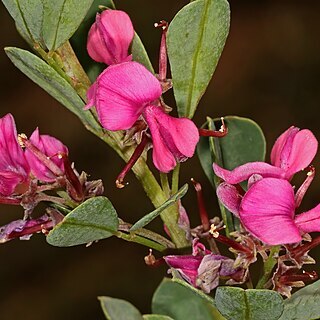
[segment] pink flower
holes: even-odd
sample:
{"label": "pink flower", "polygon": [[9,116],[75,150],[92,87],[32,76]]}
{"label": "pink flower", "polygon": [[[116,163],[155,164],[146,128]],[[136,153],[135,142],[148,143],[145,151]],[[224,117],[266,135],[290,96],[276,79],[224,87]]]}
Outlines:
{"label": "pink flower", "polygon": [[26,190],[26,186],[29,181],[29,177],[30,169],[28,163],[25,158],[24,153],[17,140],[17,133],[15,123],[12,114],[8,114],[1,118],[0,119],[0,155],[1,153],[0,162],[0,195],[6,197],[16,193],[22,193]]}
{"label": "pink flower", "polygon": [[240,218],[242,224],[250,233],[263,242],[270,245],[287,244],[300,242],[302,239],[301,235],[308,232],[320,232],[320,205],[306,212],[296,215],[295,214],[296,203],[293,188],[287,180],[274,178],[265,178],[253,183],[243,197],[240,195],[235,187],[229,184],[225,183],[220,184],[217,189],[217,194],[220,201],[230,210]]}
{"label": "pink flower", "polygon": [[[62,144],[59,140],[51,136],[47,135],[40,135],[38,128],[32,133],[29,141],[40,151],[39,153],[43,158],[43,154],[44,155],[51,160],[50,162],[57,166],[63,174],[64,170],[64,163],[62,158],[61,160],[61,155],[68,155],[68,150],[66,146]],[[39,159],[35,153],[28,148],[25,151],[25,155],[27,159],[32,172],[35,177],[39,180],[45,182],[54,182],[57,178],[55,174],[47,167],[45,162],[43,159]]]}
{"label": "pink flower", "polygon": [[236,184],[248,179],[252,175],[257,174],[263,177],[269,177],[280,178],[290,180],[294,174],[307,167],[308,167],[316,154],[318,146],[318,142],[317,140],[310,130],[304,129],[299,132],[299,128],[292,126],[281,135],[276,141],[272,149],[271,156],[271,165],[264,162],[251,162],[237,167],[231,171],[222,168],[216,164],[213,164],[213,169],[216,175],[228,183],[232,184]]}
{"label": "pink flower", "polygon": [[88,91],[88,102],[87,109],[95,105],[98,114],[99,120],[105,129],[113,131],[130,129],[138,119],[142,116],[148,125],[153,141],[153,162],[158,169],[163,172],[168,172],[174,168],[177,162],[185,161],[188,158],[193,156],[196,145],[199,139],[199,133],[197,128],[191,120],[186,118],[174,118],[165,113],[159,105],[159,99],[162,93],[160,84],[156,77],[143,66],[136,62],[127,62],[121,64],[110,66],[100,75],[95,83]]}
{"label": "pink flower", "polygon": [[98,62],[102,62],[108,65],[115,64],[131,60],[131,55],[128,54],[129,47],[132,41],[134,34],[134,30],[130,18],[125,12],[117,10],[104,10],[101,14],[97,14],[95,23],[91,27],[88,36],[87,49],[89,54],[92,59]]}

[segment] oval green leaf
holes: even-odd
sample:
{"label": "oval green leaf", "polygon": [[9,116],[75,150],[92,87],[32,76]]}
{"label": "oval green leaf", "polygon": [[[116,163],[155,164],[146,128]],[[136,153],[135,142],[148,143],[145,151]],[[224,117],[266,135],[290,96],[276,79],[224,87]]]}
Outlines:
{"label": "oval green leaf", "polygon": [[14,0],[16,1],[8,0],[2,0],[4,5],[12,17],[15,21],[16,26],[18,30],[22,36],[27,42],[31,44],[38,43],[42,43],[42,34],[43,12],[43,0]]}
{"label": "oval green leaf", "polygon": [[174,319],[168,316],[160,315],[143,315],[143,319],[146,320],[174,320]]}
{"label": "oval green leaf", "polygon": [[143,318],[139,310],[130,303],[124,300],[108,297],[103,296],[98,298],[100,301],[102,309],[107,320],[143,320]]}
{"label": "oval green leaf", "polygon": [[251,289],[245,290],[241,288],[233,287],[218,287],[216,292],[215,299],[216,305],[221,314],[229,320],[278,320],[283,312],[283,300],[280,294],[274,291],[268,290],[259,290]]}
{"label": "oval green leaf", "polygon": [[314,283],[307,286],[301,289],[292,295],[291,298],[284,300],[284,311],[280,319],[281,320],[309,320],[320,319],[320,308],[319,304],[320,298],[320,279]]}
{"label": "oval green leaf", "polygon": [[196,289],[183,282],[173,281],[165,278],[155,292],[152,301],[152,309],[153,313],[166,315],[176,320],[183,320],[187,319],[198,320],[221,320],[225,319],[217,310],[212,299]]}
{"label": "oval green leaf", "polygon": [[54,1],[50,0],[43,0],[43,7],[44,10],[43,15],[43,26],[42,33],[43,37],[46,47],[50,50],[54,50],[61,46],[65,42],[70,39],[81,23],[86,15],[94,0],[58,0]]}
{"label": "oval green leaf", "polygon": [[37,56],[25,50],[8,46],[5,50],[6,54],[16,67],[37,84],[71,111],[78,116],[83,123],[90,126],[100,132],[100,128],[96,121],[90,112],[83,110],[84,106],[84,103],[69,83],[50,66]]}
{"label": "oval green leaf", "polygon": [[49,244],[61,247],[66,247],[89,243],[98,240],[104,239],[110,237],[116,233],[118,229],[118,219],[116,211],[109,200],[105,197],[100,196],[93,198],[87,200],[72,211],[54,228],[49,233],[46,239]]}
{"label": "oval green leaf", "polygon": [[170,24],[168,30],[167,43],[168,53],[171,69],[174,93],[178,109],[179,116],[192,118],[197,106],[209,83],[215,70],[226,41],[229,30],[230,20],[230,11],[228,2],[225,0],[198,0],[190,3],[181,9],[174,18]]}
{"label": "oval green leaf", "polygon": [[131,48],[132,56],[133,60],[138,62],[144,65],[150,72],[154,73],[154,70],[149,58],[149,57],[143,44],[138,34],[136,32],[135,34],[132,43]]}

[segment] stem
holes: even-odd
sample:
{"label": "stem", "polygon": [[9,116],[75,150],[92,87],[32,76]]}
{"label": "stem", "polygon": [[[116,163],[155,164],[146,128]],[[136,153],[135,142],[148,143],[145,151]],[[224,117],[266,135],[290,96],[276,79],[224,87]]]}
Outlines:
{"label": "stem", "polygon": [[39,202],[43,201],[50,202],[62,205],[66,205],[65,200],[59,197],[51,196],[48,195],[43,193],[38,193],[36,197],[36,201]]}
{"label": "stem", "polygon": [[146,135],[147,134],[143,134],[142,139],[140,143],[135,149],[132,155],[118,176],[116,180],[116,184],[117,188],[124,188],[127,183],[124,184],[124,179],[127,174],[131,169],[139,158],[143,152],[147,143],[148,139]]}
{"label": "stem", "polygon": [[268,258],[264,263],[264,272],[257,284],[256,289],[264,289],[265,284],[267,283],[269,279],[273,269],[277,262],[277,259],[274,257],[279,254],[278,253],[280,249],[280,246],[273,246],[270,251],[269,257]]}
{"label": "stem", "polygon": [[153,241],[137,235],[135,234],[128,234],[120,232],[118,232],[114,235],[121,239],[131,242],[133,242],[138,243],[153,249],[158,251],[161,252],[165,250],[166,248],[167,247],[163,245]]}
{"label": "stem", "polygon": [[179,179],[180,167],[180,163],[177,163],[177,164],[173,171],[172,176],[172,194],[176,194],[174,193],[178,192],[179,186]]}
{"label": "stem", "polygon": [[[152,231],[142,228],[135,231],[130,234],[136,234],[143,237],[154,241],[165,246],[167,248],[175,248],[175,246],[171,241],[160,235]],[[121,220],[118,229],[120,231],[130,232],[129,231],[129,230],[132,226],[133,225],[122,221]]]}
{"label": "stem", "polygon": [[165,173],[160,172],[160,180],[162,188],[166,196],[166,197],[170,197],[170,193],[171,193],[168,180],[168,175]]}
{"label": "stem", "polygon": [[[91,84],[89,79],[87,75],[83,69],[72,48],[69,41],[67,41],[60,47],[56,51],[60,57],[62,61],[65,72],[71,79],[73,83],[73,87],[74,87],[81,98],[85,101],[86,99],[86,93],[88,88]],[[74,59],[68,59],[71,55]]]}

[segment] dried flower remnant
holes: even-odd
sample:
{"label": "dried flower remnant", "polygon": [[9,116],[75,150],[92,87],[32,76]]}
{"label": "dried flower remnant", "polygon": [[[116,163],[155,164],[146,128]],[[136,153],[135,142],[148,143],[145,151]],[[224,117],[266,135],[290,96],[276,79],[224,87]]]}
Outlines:
{"label": "dried flower remnant", "polygon": [[95,22],[91,27],[88,35],[87,50],[92,59],[98,62],[102,62],[109,65],[130,61],[133,58],[128,53],[130,45],[134,36],[134,30],[129,16],[125,12],[118,10],[104,10],[101,14],[97,13]]}
{"label": "dried flower remnant", "polygon": [[0,243],[4,243],[14,239],[18,238],[22,240],[29,240],[32,235],[36,233],[46,233],[62,220],[64,216],[56,210],[50,208],[47,210],[47,214],[35,219],[19,220],[13,221],[8,224],[4,226],[0,227]]}
{"label": "dried flower remnant", "polygon": [[168,265],[179,273],[179,275],[189,283],[195,287],[200,288],[205,292],[208,293],[219,285],[219,281],[220,277],[226,277],[230,278],[238,276],[239,271],[242,272],[239,268],[234,268],[234,260],[220,255],[214,254],[205,248],[203,244],[202,245],[197,238],[193,240],[193,255],[169,255],[164,257],[164,259]]}

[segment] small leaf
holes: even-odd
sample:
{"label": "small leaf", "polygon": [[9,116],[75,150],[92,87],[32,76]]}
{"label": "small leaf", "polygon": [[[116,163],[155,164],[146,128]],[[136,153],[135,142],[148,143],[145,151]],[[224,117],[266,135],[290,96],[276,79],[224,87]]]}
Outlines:
{"label": "small leaf", "polygon": [[84,124],[89,125],[97,130],[101,130],[91,113],[83,110],[84,103],[70,84],[49,65],[35,55],[25,50],[8,46],[5,51],[9,58],[13,63],[13,64],[33,81],[46,91],[72,112],[78,116]]}
{"label": "small leaf", "polygon": [[245,290],[237,287],[218,287],[215,296],[216,305],[219,311],[229,320],[278,320],[283,312],[283,300],[280,294],[274,291],[268,290],[261,290],[249,289]]}
{"label": "small leaf", "polygon": [[320,280],[319,280],[309,285],[301,289],[292,295],[291,298],[284,300],[284,311],[280,319],[281,320],[307,320],[320,319],[320,308],[319,304],[320,298]]}
{"label": "small leaf", "polygon": [[174,320],[174,319],[168,316],[162,315],[155,315],[151,314],[153,315],[143,315],[143,319],[146,320]]}
{"label": "small leaf", "polygon": [[31,44],[34,43],[42,43],[42,33],[43,11],[43,0],[14,0],[16,1],[8,0],[1,0],[10,14],[15,21],[17,29],[26,41]]}
{"label": "small leaf", "polygon": [[229,30],[230,20],[230,11],[228,2],[225,0],[198,0],[190,3],[180,10],[169,25],[167,39],[168,55],[171,68],[174,93],[178,109],[179,116],[192,118],[197,106],[209,83],[212,77],[225,44]]}
{"label": "small leaf", "polygon": [[48,0],[43,1],[44,6],[43,27],[43,38],[46,45],[49,50],[54,50],[61,46],[65,42],[72,36],[82,22],[94,0],[58,0],[54,1]]}
{"label": "small leaf", "polygon": [[168,207],[172,205],[186,194],[188,189],[188,184],[186,184],[178,190],[178,192],[171,196],[169,199],[156,209],[139,220],[130,228],[130,231],[134,231],[138,229],[142,228],[148,224],[158,216]]}
{"label": "small leaf", "polygon": [[139,310],[130,303],[124,300],[108,297],[103,296],[98,298],[100,301],[105,317],[109,320],[143,320],[143,318]]}
{"label": "small leaf", "polygon": [[93,198],[87,200],[69,213],[55,228],[50,231],[47,237],[47,242],[52,245],[62,247],[74,246],[77,245],[90,243],[90,242],[110,237],[117,232],[118,226],[118,219],[116,211],[109,200],[105,197],[100,196]]}
{"label": "small leaf", "polygon": [[150,72],[154,73],[154,70],[147,53],[145,48],[140,38],[136,32],[132,43],[131,49],[133,60],[138,62],[144,65]]}
{"label": "small leaf", "polygon": [[162,314],[169,316],[176,320],[184,320],[188,319],[197,320],[221,320],[226,319],[220,315],[220,314],[215,307],[212,299],[208,295],[208,298],[203,298],[204,293],[198,294],[198,290],[192,287],[187,284],[183,284],[179,282],[169,280],[165,278],[155,292],[152,301],[152,309],[153,313]]}

